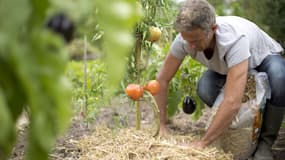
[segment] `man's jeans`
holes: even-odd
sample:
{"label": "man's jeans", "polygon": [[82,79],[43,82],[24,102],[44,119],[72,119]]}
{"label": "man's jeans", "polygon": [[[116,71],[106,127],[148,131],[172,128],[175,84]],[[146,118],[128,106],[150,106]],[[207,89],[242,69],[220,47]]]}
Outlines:
{"label": "man's jeans", "polygon": [[[285,107],[285,62],[281,55],[268,55],[259,66],[254,69],[258,71],[259,72],[265,72],[267,73],[271,89],[271,98],[268,102],[273,105],[279,107]],[[205,103],[209,106],[212,107],[215,101],[226,81],[226,75],[222,75],[216,72],[209,70],[207,70],[202,76],[198,83],[197,92],[197,93],[201,99]]]}

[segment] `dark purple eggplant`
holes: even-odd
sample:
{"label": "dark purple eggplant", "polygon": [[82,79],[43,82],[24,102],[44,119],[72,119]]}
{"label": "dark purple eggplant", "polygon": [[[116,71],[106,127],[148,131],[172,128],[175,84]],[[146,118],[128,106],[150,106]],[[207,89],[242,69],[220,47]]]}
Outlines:
{"label": "dark purple eggplant", "polygon": [[67,43],[71,41],[73,39],[73,35],[75,30],[75,26],[73,22],[65,15],[63,13],[59,13],[50,18],[47,23],[46,26],[53,31],[57,33],[64,38],[64,39]]}
{"label": "dark purple eggplant", "polygon": [[186,96],[183,101],[183,109],[184,113],[188,114],[192,114],[195,110],[196,109],[196,105],[195,101],[191,98],[192,97]]}

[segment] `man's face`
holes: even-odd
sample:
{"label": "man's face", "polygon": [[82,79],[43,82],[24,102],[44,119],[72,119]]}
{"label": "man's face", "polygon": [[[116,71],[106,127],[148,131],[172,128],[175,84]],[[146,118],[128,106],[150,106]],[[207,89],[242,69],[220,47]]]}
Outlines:
{"label": "man's face", "polygon": [[206,32],[199,28],[195,29],[191,30],[193,31],[187,31],[181,32],[181,35],[183,38],[188,44],[189,48],[195,51],[203,51],[209,47],[211,40],[212,36],[211,36],[210,32]]}

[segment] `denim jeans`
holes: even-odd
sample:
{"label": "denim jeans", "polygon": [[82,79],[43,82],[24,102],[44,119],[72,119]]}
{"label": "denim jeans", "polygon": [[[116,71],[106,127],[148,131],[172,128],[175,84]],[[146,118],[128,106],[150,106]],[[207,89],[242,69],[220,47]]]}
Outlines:
{"label": "denim jeans", "polygon": [[[285,107],[285,62],[281,55],[268,55],[263,61],[260,65],[255,68],[258,72],[265,72],[267,73],[271,89],[271,99],[268,100],[269,103],[277,107]],[[209,70],[207,70],[202,76],[199,81],[198,84],[197,89],[197,93],[201,100],[209,106],[212,107],[215,101],[226,81],[226,75],[222,75],[216,72]]]}

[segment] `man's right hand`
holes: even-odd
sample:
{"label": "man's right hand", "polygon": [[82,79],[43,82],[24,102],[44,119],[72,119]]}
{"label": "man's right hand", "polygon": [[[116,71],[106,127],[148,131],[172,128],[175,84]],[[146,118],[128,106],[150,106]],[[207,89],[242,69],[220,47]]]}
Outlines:
{"label": "man's right hand", "polygon": [[170,134],[170,130],[165,126],[160,126],[159,136],[162,137],[164,137]]}

